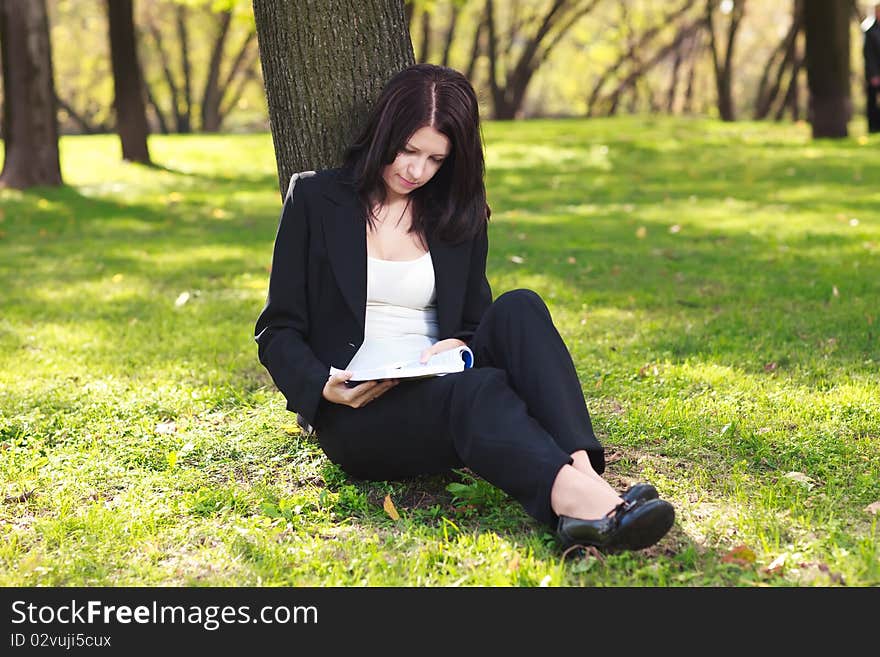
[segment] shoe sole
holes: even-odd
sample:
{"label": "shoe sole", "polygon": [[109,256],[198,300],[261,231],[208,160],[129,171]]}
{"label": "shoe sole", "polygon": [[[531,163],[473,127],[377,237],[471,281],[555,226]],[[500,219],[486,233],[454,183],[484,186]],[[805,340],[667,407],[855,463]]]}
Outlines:
{"label": "shoe sole", "polygon": [[[634,519],[621,529],[607,547],[612,549],[639,550],[655,544],[670,530],[674,523],[675,515],[674,506],[663,500],[652,500],[646,503],[641,516]],[[634,512],[638,512],[637,508]]]}

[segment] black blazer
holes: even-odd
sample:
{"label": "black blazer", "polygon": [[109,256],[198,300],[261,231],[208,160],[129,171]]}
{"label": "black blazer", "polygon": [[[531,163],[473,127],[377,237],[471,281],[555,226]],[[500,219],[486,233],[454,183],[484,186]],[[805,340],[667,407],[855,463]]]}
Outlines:
{"label": "black blazer", "polygon": [[[285,199],[275,242],[267,302],[256,323],[255,334],[260,362],[266,367],[276,385],[286,398],[288,410],[297,412],[313,425],[331,365],[340,368],[346,366],[363,342],[366,310],[366,228],[359,209],[359,201],[354,187],[341,169],[328,169],[298,180],[294,192]],[[493,298],[485,272],[488,247],[487,233],[485,229],[475,239],[452,245],[428,238],[435,276],[439,339],[456,338],[468,342]]]}

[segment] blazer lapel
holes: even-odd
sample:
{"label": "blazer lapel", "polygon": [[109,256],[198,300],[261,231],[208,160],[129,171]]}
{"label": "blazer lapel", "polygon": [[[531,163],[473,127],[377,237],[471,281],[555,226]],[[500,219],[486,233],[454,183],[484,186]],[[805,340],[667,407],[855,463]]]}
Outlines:
{"label": "blazer lapel", "polygon": [[323,216],[324,235],[331,267],[347,304],[362,330],[365,324],[366,296],[366,229],[359,217],[360,213],[357,196],[349,187],[334,181],[325,196],[334,203]]}
{"label": "blazer lapel", "polygon": [[458,331],[459,327],[469,271],[470,242],[451,245],[429,237],[428,242],[434,269],[437,300],[438,327],[441,340]]}

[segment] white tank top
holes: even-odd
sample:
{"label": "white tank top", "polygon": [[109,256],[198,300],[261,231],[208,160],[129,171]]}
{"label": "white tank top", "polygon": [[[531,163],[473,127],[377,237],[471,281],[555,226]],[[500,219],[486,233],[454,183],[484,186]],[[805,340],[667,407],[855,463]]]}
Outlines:
{"label": "white tank top", "polygon": [[347,370],[373,368],[394,362],[418,359],[422,351],[436,342],[439,334],[436,309],[436,291],[433,264],[429,251],[418,259],[405,261],[392,261],[367,257],[367,295],[364,342],[347,366]]}

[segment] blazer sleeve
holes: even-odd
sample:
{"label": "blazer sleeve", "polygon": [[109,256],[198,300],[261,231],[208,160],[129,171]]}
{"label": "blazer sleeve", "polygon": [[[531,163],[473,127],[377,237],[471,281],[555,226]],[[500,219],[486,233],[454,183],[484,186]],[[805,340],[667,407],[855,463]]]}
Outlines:
{"label": "blazer sleeve", "polygon": [[312,424],[329,374],[328,368],[315,355],[308,342],[310,322],[307,283],[310,235],[307,205],[304,190],[298,187],[296,193],[286,196],[275,240],[267,301],[255,325],[255,340],[258,345],[258,357],[287,401],[288,410],[296,410]]}
{"label": "blazer sleeve", "polygon": [[468,279],[462,315],[462,322],[461,329],[449,337],[457,338],[467,343],[471,340],[485,312],[492,302],[492,295],[486,272],[486,268],[488,249],[488,222],[481,232],[475,239],[471,252]]}

